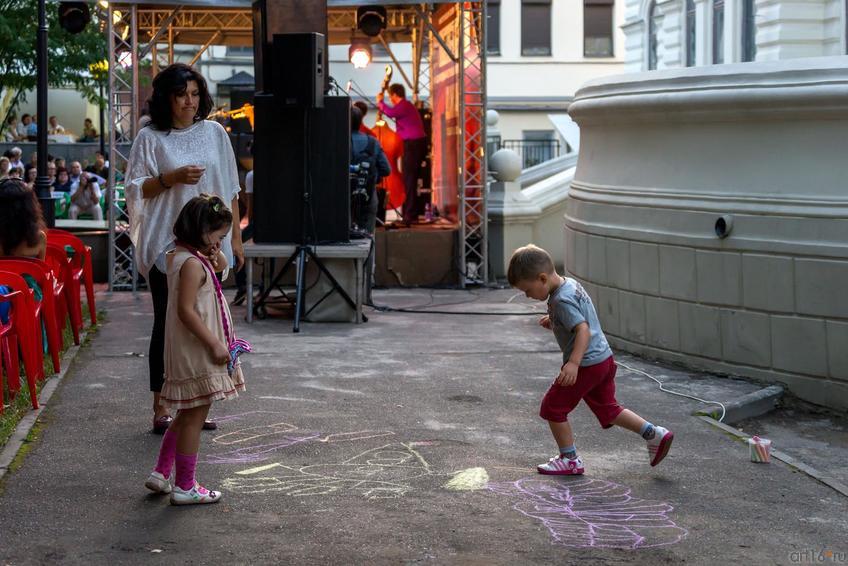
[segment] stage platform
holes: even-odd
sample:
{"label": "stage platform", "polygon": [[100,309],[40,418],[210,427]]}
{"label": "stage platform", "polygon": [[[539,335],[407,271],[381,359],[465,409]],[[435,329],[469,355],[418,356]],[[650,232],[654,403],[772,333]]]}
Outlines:
{"label": "stage platform", "polygon": [[407,228],[388,228],[378,227],[376,231],[376,285],[382,287],[455,286],[460,284],[460,274],[455,261],[459,235],[459,225],[447,223],[415,224]]}

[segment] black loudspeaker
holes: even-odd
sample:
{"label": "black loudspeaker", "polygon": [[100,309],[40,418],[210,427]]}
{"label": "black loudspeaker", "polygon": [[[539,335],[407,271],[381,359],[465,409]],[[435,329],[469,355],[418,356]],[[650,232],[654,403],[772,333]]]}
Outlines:
{"label": "black loudspeaker", "polygon": [[266,78],[270,84],[271,71],[269,65],[270,61],[266,57],[267,47],[265,39],[267,35],[267,18],[264,13],[266,10],[266,0],[254,0],[252,7],[253,35],[254,67],[254,79],[256,91],[264,92],[270,89],[265,85]]}
{"label": "black loudspeaker", "polygon": [[294,106],[318,108],[323,107],[325,74],[324,59],[324,35],[317,33],[286,33],[273,35],[272,62],[272,91],[282,106]]}
{"label": "black loudspeaker", "polygon": [[[350,106],[348,97],[325,97],[323,108],[282,107],[277,96],[257,93],[255,97],[254,164],[254,242],[259,243],[325,243],[349,241],[350,213],[349,165],[350,157]],[[306,210],[307,221],[304,228],[304,195],[308,191],[311,195],[311,210]]]}
{"label": "black loudspeaker", "polygon": [[[274,34],[313,32],[323,33],[325,38],[328,36],[327,15],[327,0],[252,0],[255,87],[257,91],[268,93],[274,92],[273,83],[273,65],[287,65],[287,59],[278,60],[273,57],[273,38]],[[329,68],[325,40],[319,44],[324,52],[323,69]],[[325,82],[318,92],[323,93],[329,90],[328,74],[324,72]]]}

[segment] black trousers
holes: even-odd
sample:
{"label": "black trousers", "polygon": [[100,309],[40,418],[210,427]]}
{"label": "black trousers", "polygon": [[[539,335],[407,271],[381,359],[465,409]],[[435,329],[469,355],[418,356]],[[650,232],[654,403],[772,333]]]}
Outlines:
{"label": "black trousers", "polygon": [[404,151],[402,159],[402,172],[405,191],[405,199],[402,212],[404,222],[409,223],[416,222],[418,217],[417,195],[418,181],[420,174],[421,166],[426,156],[427,142],[426,138],[417,138],[419,139],[404,140]]}
{"label": "black trousers", "polygon": [[166,275],[160,271],[154,265],[151,269],[147,279],[148,285],[152,295],[154,312],[154,322],[148,355],[150,380],[150,391],[155,392],[161,392],[164,381],[164,363],[165,327],[168,299],[168,288]]}
{"label": "black trousers", "polygon": [[[241,291],[245,291],[247,282],[246,273],[246,269],[242,269],[236,272],[235,277],[237,289]],[[251,221],[242,233],[242,241],[245,242],[253,238],[254,227],[253,227],[252,218]]]}

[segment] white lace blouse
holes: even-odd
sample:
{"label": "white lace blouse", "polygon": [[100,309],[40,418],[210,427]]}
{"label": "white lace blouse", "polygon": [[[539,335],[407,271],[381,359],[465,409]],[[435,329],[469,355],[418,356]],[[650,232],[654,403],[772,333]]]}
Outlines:
{"label": "white lace blouse", "polygon": [[[125,191],[130,221],[130,236],[135,248],[135,258],[138,269],[146,278],[157,261],[174,243],[173,227],[181,209],[194,196],[205,193],[219,196],[229,205],[240,189],[235,157],[229,137],[223,127],[215,121],[202,120],[182,130],[174,129],[169,132],[157,130],[150,126],[140,130],[133,144],[127,168]],[[206,170],[196,185],[176,184],[153,198],[143,199],[142,186],[147,179],[157,177],[160,173],[167,173],[186,165],[205,166]],[[230,264],[234,266],[230,234],[221,247]]]}

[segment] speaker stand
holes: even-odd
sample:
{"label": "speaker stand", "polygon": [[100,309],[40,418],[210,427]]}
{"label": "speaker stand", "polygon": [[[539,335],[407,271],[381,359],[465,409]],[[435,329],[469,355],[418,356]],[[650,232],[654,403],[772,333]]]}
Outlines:
{"label": "speaker stand", "polygon": [[[293,333],[299,333],[301,317],[306,317],[326,299],[336,291],[355,312],[357,306],[350,296],[331,273],[309,245],[298,245],[294,253],[289,257],[281,271],[276,275],[270,285],[265,288],[254,304],[254,310],[258,318],[263,318],[262,311],[269,302],[269,296],[273,289],[278,289],[283,294],[282,298],[291,303],[291,298],[282,289],[282,282],[292,265],[296,266],[295,287],[295,308],[293,328]],[[328,279],[332,286],[308,311],[304,312],[305,280],[306,263],[311,259],[319,269]],[[363,322],[367,322],[367,318],[363,314]]]}
{"label": "speaker stand", "polygon": [[[339,293],[346,303],[356,312],[357,308],[356,304],[316,254],[317,240],[314,245],[309,245],[310,237],[308,227],[309,220],[313,218],[312,201],[312,182],[309,173],[309,164],[311,157],[309,150],[311,141],[309,133],[309,117],[308,110],[304,109],[305,154],[303,161],[303,177],[306,186],[303,195],[302,218],[300,242],[281,270],[262,293],[254,305],[254,309],[265,309],[270,294],[276,287],[282,294],[282,298],[291,304],[291,299],[282,288],[282,282],[293,262],[296,266],[295,287],[295,308],[293,328],[293,333],[299,333],[301,316],[306,317],[327,298],[335,292]],[[306,263],[310,258],[318,268],[331,282],[332,286],[308,311],[304,312],[305,279]],[[362,321],[367,323],[367,319],[363,314]]]}

